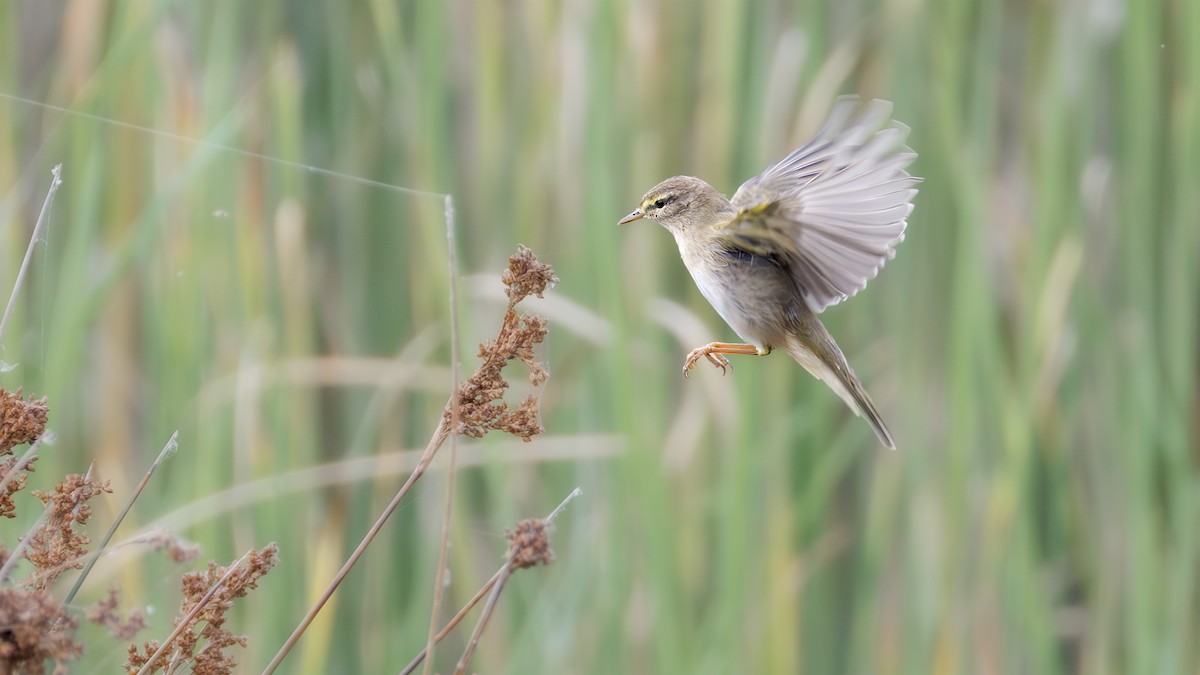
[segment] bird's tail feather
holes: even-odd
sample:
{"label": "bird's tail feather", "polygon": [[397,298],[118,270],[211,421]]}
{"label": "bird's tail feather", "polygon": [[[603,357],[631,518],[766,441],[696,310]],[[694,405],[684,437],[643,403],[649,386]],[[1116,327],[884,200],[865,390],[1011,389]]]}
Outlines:
{"label": "bird's tail feather", "polygon": [[856,375],[835,343],[829,338],[824,345],[826,353],[823,358],[797,341],[790,341],[785,349],[799,364],[837,393],[853,412],[867,421],[881,443],[890,449],[896,449],[894,440],[884,421]]}

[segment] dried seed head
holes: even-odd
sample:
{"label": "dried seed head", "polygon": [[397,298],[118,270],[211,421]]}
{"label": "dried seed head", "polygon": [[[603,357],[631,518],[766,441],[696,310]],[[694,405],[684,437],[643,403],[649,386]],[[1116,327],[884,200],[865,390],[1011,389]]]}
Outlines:
{"label": "dried seed head", "polygon": [[523,245],[519,245],[517,253],[510,257],[508,267],[503,273],[501,279],[507,288],[510,305],[519,302],[530,295],[534,295],[539,298],[543,297],[543,292],[558,281],[551,267],[540,262],[532,251]]}
{"label": "dried seed head", "polygon": [[490,430],[505,431],[528,441],[544,430],[540,424],[539,401],[535,396],[527,396],[514,410],[502,400],[509,386],[501,371],[510,361],[519,360],[527,366],[530,383],[537,387],[547,381],[548,373],[534,353],[535,347],[543,342],[548,333],[548,323],[544,318],[534,315],[518,315],[515,304],[531,294],[540,297],[545,289],[557,280],[550,267],[541,263],[528,248],[522,246],[511,258],[502,279],[508,288],[509,303],[496,338],[481,344],[478,353],[481,362],[472,376],[460,385],[456,394],[457,411],[454,404],[446,407],[443,416],[445,427],[455,433],[477,438],[484,436]]}
{"label": "dried seed head", "polygon": [[119,590],[115,585],[110,587],[107,596],[85,610],[85,616],[88,621],[105,626],[113,637],[119,640],[130,640],[142,629],[147,625],[144,616],[140,610],[136,609],[132,610],[127,617],[122,617],[118,611],[119,601]]}
{"label": "dried seed head", "polygon": [[529,395],[524,398],[519,406],[514,410],[505,410],[498,418],[491,423],[490,428],[509,433],[520,438],[526,442],[532,441],[532,437],[542,433],[543,428],[540,422],[539,407],[539,401],[535,396]]}
{"label": "dried seed head", "polygon": [[46,588],[68,569],[81,569],[90,539],[80,530],[90,517],[91,509],[87,501],[100,494],[112,492],[108,481],[99,481],[86,475],[70,474],[50,492],[36,491],[32,493],[46,505],[46,519],[30,536],[25,556],[38,569],[30,579],[33,588],[39,590]]}
{"label": "dried seed head", "polygon": [[155,551],[165,551],[168,557],[175,563],[188,562],[199,557],[201,550],[199,545],[176,535],[164,529],[156,528],[141,535],[135,541],[148,545]]}
{"label": "dried seed head", "polygon": [[41,592],[9,588],[0,588],[0,646],[0,672],[10,673],[44,673],[43,662],[50,658],[60,663],[77,658],[82,652],[82,647],[73,640],[77,623],[58,602]]}
{"label": "dried seed head", "polygon": [[532,567],[538,564],[549,565],[554,561],[555,557],[549,543],[549,525],[543,519],[527,519],[518,523],[514,531],[506,531],[506,535],[509,545],[508,556],[514,569],[522,569]]}
{"label": "dried seed head", "polygon": [[33,471],[33,464],[37,459],[36,455],[29,458],[26,464],[16,474],[9,478],[10,474],[16,469],[19,458],[11,455],[0,461],[0,481],[5,483],[3,490],[0,490],[0,517],[15,518],[15,503],[11,497],[26,487],[27,473]]}
{"label": "dried seed head", "polygon": [[41,436],[45,429],[48,411],[45,398],[23,400],[20,387],[16,392],[8,392],[0,387],[0,454],[7,453],[16,445],[31,443]]}
{"label": "dried seed head", "polygon": [[[248,637],[235,634],[225,627],[226,613],[232,606],[235,599],[243,597],[257,586],[257,582],[278,563],[278,545],[271,544],[261,550],[251,551],[227,579],[225,575],[230,569],[210,562],[207,571],[186,573],[181,580],[181,589],[184,596],[176,622],[180,621],[191,612],[220,580],[225,580],[200,611],[191,617],[188,629],[180,633],[169,649],[153,661],[156,667],[166,669],[173,663],[189,663],[188,672],[209,674],[236,672],[237,660],[223,650],[235,646],[245,647],[248,643]],[[155,640],[143,644],[141,651],[136,644],[128,647],[125,669],[130,672],[135,672],[146,664],[160,646]]]}

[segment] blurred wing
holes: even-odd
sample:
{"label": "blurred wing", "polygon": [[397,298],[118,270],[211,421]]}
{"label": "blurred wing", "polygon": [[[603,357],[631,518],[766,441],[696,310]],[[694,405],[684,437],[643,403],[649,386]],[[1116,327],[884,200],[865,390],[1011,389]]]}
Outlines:
{"label": "blurred wing", "polygon": [[751,246],[767,247],[785,260],[809,307],[816,313],[862,290],[888,259],[893,258],[895,245],[901,243],[918,181],[905,170],[917,155],[903,144],[909,128],[890,119],[891,105],[883,101],[871,101],[856,118],[857,98],[840,99],[824,126],[814,139],[739,188],[731,202],[742,211],[728,226],[729,237]]}

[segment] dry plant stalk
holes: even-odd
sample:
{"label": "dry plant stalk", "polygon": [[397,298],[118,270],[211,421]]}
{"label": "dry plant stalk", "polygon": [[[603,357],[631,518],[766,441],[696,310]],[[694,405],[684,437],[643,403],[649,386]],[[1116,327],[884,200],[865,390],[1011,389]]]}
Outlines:
{"label": "dry plant stalk", "polygon": [[[84,649],[74,638],[79,622],[66,611],[69,603],[51,596],[50,587],[68,570],[84,568],[84,560],[94,561],[94,554],[88,554],[89,536],[82,531],[91,516],[90,500],[111,491],[108,481],[94,479],[89,471],[87,475],[70,474],[50,490],[31,492],[45,505],[41,517],[10,556],[0,545],[0,578],[7,579],[18,560],[26,560],[33,565],[32,573],[12,586],[0,589],[0,673],[45,673],[48,660],[54,662],[55,672],[65,672],[67,661],[78,658]],[[36,441],[44,434],[48,413],[45,399],[24,399],[19,390],[13,394],[0,388],[0,495],[0,516],[15,517],[16,505],[13,496],[27,486],[27,473],[36,457]],[[274,550],[270,551],[269,564],[259,557],[207,606],[208,614],[198,614],[187,627],[194,628],[196,621],[207,621],[201,633],[206,645],[197,653],[175,658],[173,663],[186,664],[198,673],[229,673],[237,662],[220,651],[229,645],[244,644],[245,638],[231,634],[221,626],[229,599],[245,593],[274,561]],[[83,612],[87,620],[106,626],[115,638],[127,641],[146,625],[144,617],[136,610],[123,617],[118,611],[118,590],[112,587],[107,596]],[[160,532],[142,542],[167,550],[173,559],[181,560],[196,552]],[[197,585],[203,582],[202,572],[184,576],[185,597],[193,597]],[[12,454],[14,446],[31,443],[30,451],[19,459]],[[196,637],[182,639],[176,647],[195,648]]]}
{"label": "dry plant stalk", "polygon": [[[66,604],[50,595],[49,588],[66,570],[82,568],[89,539],[81,530],[92,514],[88,500],[110,491],[108,484],[86,475],[70,475],[48,492],[32,491],[44,504],[43,514],[12,555],[5,553],[1,577],[6,579],[19,559],[29,560],[34,569],[29,575],[12,586],[0,589],[0,673],[45,673],[46,661],[54,661],[56,672],[66,672],[66,662],[82,655],[82,646],[73,638],[79,622],[67,612]],[[12,395],[0,389],[0,436],[4,437],[6,458],[0,462],[0,506],[7,517],[15,517],[14,494],[26,487],[26,475],[23,471],[37,457],[30,452],[19,460],[10,453],[16,444],[36,442],[44,430],[47,412],[44,400],[22,401],[20,395]],[[106,625],[122,639],[127,639],[145,624],[138,611],[123,619],[116,612],[117,592],[114,587],[106,599],[86,611],[87,619]]]}
{"label": "dry plant stalk", "polygon": [[[548,332],[547,320],[535,315],[518,315],[516,305],[531,294],[541,298],[546,289],[558,281],[550,266],[542,264],[528,247],[519,244],[517,253],[512,256],[500,279],[506,288],[508,303],[497,337],[480,345],[477,355],[482,361],[471,377],[457,387],[454,396],[444,410],[441,427],[453,429],[459,434],[479,438],[491,430],[507,432],[528,442],[543,430],[540,420],[538,396],[528,394],[514,410],[502,398],[510,385],[501,372],[510,361],[519,360],[527,366],[531,385],[540,386],[549,378],[545,366],[536,359],[533,348],[543,342]],[[447,481],[446,502],[431,612],[431,618],[425,650],[432,654],[437,642],[435,632],[436,620],[440,614],[453,499],[456,453],[452,439]],[[430,673],[431,658],[424,672]]]}
{"label": "dry plant stalk", "polygon": [[465,675],[484,632],[495,610],[501,593],[508,579],[515,570],[533,567],[539,564],[548,565],[554,561],[554,555],[549,542],[549,533],[554,518],[580,492],[577,487],[552,514],[545,519],[528,519],[520,522],[514,531],[505,531],[509,544],[506,564],[501,568],[498,578],[490,594],[466,648],[454,671],[454,675]]}
{"label": "dry plant stalk", "polygon": [[47,223],[50,210],[55,195],[62,182],[61,173],[62,165],[58,164],[51,170],[52,180],[37,220],[24,257],[13,285],[9,300],[0,319],[0,340],[2,340],[15,307],[17,297],[20,291],[32,260],[36,244],[45,228]]}
{"label": "dry plant stalk", "polygon": [[[35,526],[10,553],[0,542],[0,582],[6,583],[19,560],[28,560],[34,568],[28,577],[0,588],[0,674],[37,674],[46,672],[47,661],[53,661],[55,673],[66,673],[66,662],[80,657],[84,648],[74,640],[78,621],[66,611],[93,562],[137,497],[135,492],[94,553],[88,555],[85,547],[91,542],[82,529],[92,515],[88,500],[111,491],[108,482],[94,479],[90,469],[86,475],[70,475],[48,492],[34,491],[45,507]],[[46,399],[23,398],[21,389],[11,393],[0,387],[0,516],[14,519],[16,512],[15,494],[25,489],[48,418]],[[275,562],[274,544],[255,554],[247,568],[229,571],[230,582],[200,604],[187,628],[202,620],[207,622],[202,634],[207,644],[191,658],[174,659],[173,664],[188,665],[195,673],[230,673],[235,662],[219,650],[232,644],[244,644],[245,638],[222,629],[223,614],[232,598],[244,595]],[[32,259],[32,253],[47,224],[53,198],[61,182],[61,164],[52,170],[52,181],[8,301],[0,318],[1,343]],[[107,596],[83,612],[88,620],[107,626],[116,638],[127,641],[146,624],[137,610],[124,618],[117,612],[118,590],[112,587]],[[48,589],[68,570],[83,568],[66,600],[52,598]],[[177,560],[195,553],[168,536],[159,535],[152,540]],[[206,579],[203,574],[184,576],[185,597]],[[13,455],[13,447],[29,443],[29,450],[19,458]],[[184,638],[176,645],[196,645]],[[154,467],[167,455],[166,447]],[[217,568],[210,564],[209,575]]]}
{"label": "dry plant stalk", "polygon": [[297,641],[321,610],[414,485],[423,475],[452,430],[457,434],[479,438],[491,430],[505,431],[528,441],[542,431],[538,398],[530,394],[513,410],[502,398],[510,385],[501,374],[503,369],[510,361],[520,361],[528,367],[530,383],[539,386],[548,378],[545,368],[534,356],[534,347],[543,341],[548,332],[546,320],[536,315],[518,315],[516,305],[531,295],[541,298],[546,290],[558,281],[551,267],[540,262],[532,251],[524,246],[519,246],[501,277],[508,297],[508,306],[497,337],[481,344],[478,354],[481,362],[472,376],[458,386],[443,410],[439,423],[415,468],[312,607],[264,670],[263,675],[275,672]]}
{"label": "dry plant stalk", "polygon": [[100,554],[109,544],[117,529],[131,510],[133,505],[144,489],[155,471],[167,457],[177,449],[178,430],[172,435],[151,466],[146,472],[137,486],[128,497],[124,505],[111,524],[108,530],[102,538],[95,552],[90,556],[72,587],[65,597],[63,604],[68,605],[73,602],[85,579],[90,573]]}
{"label": "dry plant stalk", "polygon": [[[94,486],[80,486],[77,482],[72,490],[64,483],[48,494],[42,495],[46,508],[37,529],[10,553],[0,544],[0,581],[6,582],[20,551],[35,538],[41,537],[29,547],[35,552],[33,582],[27,581],[16,586],[0,588],[0,673],[44,673],[47,660],[55,662],[55,672],[65,672],[65,662],[79,657],[83,648],[73,640],[77,623],[59,602],[47,596],[44,587],[65,568],[68,551],[85,543],[71,529],[87,519],[86,500],[95,494]],[[0,457],[0,515],[13,519],[16,508],[13,496],[26,487],[27,475],[36,459],[33,445],[44,434],[48,411],[45,398],[24,400],[19,389],[14,393],[0,389]],[[35,246],[46,225],[53,198],[61,182],[61,164],[52,169],[53,179],[0,321],[0,336],[2,340],[30,265]],[[31,443],[31,449],[20,459],[12,455],[13,447]],[[42,568],[36,556],[39,552],[45,556],[41,561]]]}
{"label": "dry plant stalk", "polygon": [[[74,635],[79,621],[66,612],[70,602],[51,597],[50,588],[67,570],[88,569],[96,554],[86,551],[91,538],[82,531],[91,516],[90,500],[111,491],[108,482],[93,478],[90,469],[87,475],[70,474],[50,491],[32,491],[44,506],[43,514],[11,555],[0,549],[0,579],[7,579],[18,560],[28,560],[34,571],[11,587],[0,589],[0,673],[46,673],[46,661],[54,661],[56,673],[66,671],[65,662],[79,657],[83,650]],[[230,646],[246,644],[247,637],[235,635],[224,628],[224,615],[235,598],[244,596],[277,561],[277,548],[273,545],[247,555],[248,564],[223,569],[210,562],[208,571],[183,575],[184,608],[195,610],[176,620],[177,632],[160,646],[172,646],[160,656],[152,654],[158,643],[146,643],[145,655],[136,646],[130,646],[128,668],[173,672],[185,667],[198,674],[221,675],[232,673],[237,661],[222,651]],[[35,458],[36,441],[44,431],[47,411],[44,400],[27,400],[0,390],[0,434],[8,456],[0,461],[0,513],[9,517],[15,516],[14,494],[27,486],[25,471]],[[83,611],[86,619],[106,627],[117,640],[129,640],[147,624],[137,609],[123,617],[118,611],[118,590],[112,587],[107,596]],[[177,562],[196,557],[197,547],[159,530],[134,540],[165,552]],[[33,442],[29,452],[18,461],[11,453],[14,445]],[[210,579],[225,573],[226,577],[205,596]],[[83,581],[80,574],[71,595]]]}
{"label": "dry plant stalk", "polygon": [[[506,581],[513,571],[532,567],[539,564],[548,565],[556,559],[550,546],[549,535],[554,521],[567,505],[582,493],[578,486],[545,519],[528,519],[520,522],[513,531],[505,530],[508,543],[504,564],[495,573],[435,636],[433,643],[439,643],[462,622],[468,612],[491,592],[468,648],[460,660],[459,667],[464,669],[468,666],[474,651]],[[428,652],[427,648],[419,652],[409,664],[399,674],[410,675],[425,659]]]}

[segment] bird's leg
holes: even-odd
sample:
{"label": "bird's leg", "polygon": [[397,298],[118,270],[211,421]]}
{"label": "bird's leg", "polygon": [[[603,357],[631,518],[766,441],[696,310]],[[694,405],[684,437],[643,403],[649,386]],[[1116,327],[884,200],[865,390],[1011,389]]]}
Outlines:
{"label": "bird's leg", "polygon": [[683,373],[686,378],[690,371],[701,357],[705,358],[716,367],[720,368],[724,375],[732,366],[731,362],[723,355],[728,354],[751,355],[762,356],[770,353],[771,349],[767,347],[760,347],[749,344],[743,344],[714,342],[692,350],[687,357],[683,369]]}

